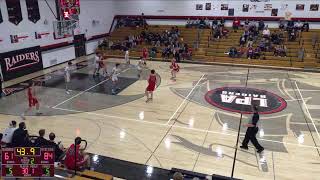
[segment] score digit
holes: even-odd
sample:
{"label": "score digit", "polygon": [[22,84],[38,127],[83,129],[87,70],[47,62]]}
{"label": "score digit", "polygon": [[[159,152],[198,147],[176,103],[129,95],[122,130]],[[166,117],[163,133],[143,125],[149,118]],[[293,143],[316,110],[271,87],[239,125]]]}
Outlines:
{"label": "score digit", "polygon": [[19,156],[23,156],[26,155],[25,152],[25,148],[16,148],[16,152],[19,153]]}
{"label": "score digit", "polygon": [[53,159],[53,153],[47,152],[45,152],[44,155],[44,160],[48,160]]}
{"label": "score digit", "polygon": [[30,151],[34,157],[35,154],[35,148],[30,148]]}
{"label": "score digit", "polygon": [[9,175],[13,175],[13,171],[12,168],[6,168],[7,172],[6,174]]}
{"label": "score digit", "polygon": [[22,168],[22,174],[24,175],[28,175],[29,174],[28,169],[28,167],[24,168]]}
{"label": "score digit", "polygon": [[43,169],[44,173],[46,176],[50,176],[50,168],[46,167],[44,168]]}
{"label": "score digit", "polygon": [[35,158],[30,158],[30,164],[33,165],[35,164]]}
{"label": "score digit", "polygon": [[9,154],[11,154],[11,159],[13,159],[13,153],[5,152],[4,155],[6,161],[8,161],[10,158]]}

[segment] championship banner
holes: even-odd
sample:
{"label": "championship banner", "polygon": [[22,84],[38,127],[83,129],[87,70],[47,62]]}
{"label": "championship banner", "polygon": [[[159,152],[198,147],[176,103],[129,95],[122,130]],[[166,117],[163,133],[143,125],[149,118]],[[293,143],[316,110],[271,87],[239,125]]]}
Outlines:
{"label": "championship banner", "polygon": [[8,13],[8,17],[9,21],[10,22],[16,25],[18,25],[23,19],[21,9],[20,0],[6,0],[7,9]]}
{"label": "championship banner", "polygon": [[4,80],[6,81],[20,77],[43,69],[43,65],[41,51],[40,46],[35,46],[37,47],[32,47],[24,49],[3,53],[0,54],[0,62],[1,68],[3,75]]}
{"label": "championship banner", "polygon": [[40,21],[41,16],[40,18],[40,13],[39,9],[38,0],[26,0],[27,11],[28,13],[28,18],[31,22],[36,23],[39,19]]}

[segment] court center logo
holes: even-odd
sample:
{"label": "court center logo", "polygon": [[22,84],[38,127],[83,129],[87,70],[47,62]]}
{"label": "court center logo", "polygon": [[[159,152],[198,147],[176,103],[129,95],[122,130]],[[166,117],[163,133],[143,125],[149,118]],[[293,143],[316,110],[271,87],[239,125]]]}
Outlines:
{"label": "court center logo", "polygon": [[286,108],[287,104],[285,100],[279,96],[273,93],[263,90],[256,89],[252,88],[236,87],[224,87],[215,89],[208,92],[205,96],[206,101],[212,105],[221,109],[228,111],[241,113],[246,114],[252,114],[252,105],[258,106],[260,114],[270,114],[274,113],[279,112]]}

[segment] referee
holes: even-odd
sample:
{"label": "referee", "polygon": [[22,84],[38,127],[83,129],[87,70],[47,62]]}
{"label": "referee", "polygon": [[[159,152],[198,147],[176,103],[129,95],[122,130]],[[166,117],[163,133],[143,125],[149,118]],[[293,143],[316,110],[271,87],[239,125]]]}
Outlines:
{"label": "referee", "polygon": [[257,126],[258,120],[259,122],[259,117],[258,110],[256,106],[253,107],[253,112],[252,119],[250,123],[243,125],[247,127],[248,127],[246,132],[245,137],[242,143],[242,147],[241,145],[240,148],[248,150],[248,144],[250,140],[253,145],[254,145],[257,150],[258,153],[261,153],[264,149],[259,143],[256,138],[256,134],[258,133],[259,129]]}

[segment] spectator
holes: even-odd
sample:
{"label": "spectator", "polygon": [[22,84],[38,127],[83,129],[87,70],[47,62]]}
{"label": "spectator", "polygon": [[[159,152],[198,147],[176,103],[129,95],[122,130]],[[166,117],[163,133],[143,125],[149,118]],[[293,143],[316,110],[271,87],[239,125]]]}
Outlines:
{"label": "spectator", "polygon": [[265,26],[264,21],[262,20],[260,20],[258,24],[258,31],[260,31],[264,30]]}
{"label": "spectator", "polygon": [[302,30],[302,27],[303,25],[300,20],[297,20],[299,21],[294,24],[294,28],[298,31]]}
{"label": "spectator", "polygon": [[61,161],[60,160],[61,158],[64,153],[64,149],[60,141],[58,144],[54,141],[56,136],[55,135],[55,134],[51,132],[49,135],[49,139],[48,144],[49,147],[53,147],[55,150],[55,162]]}
{"label": "spectator", "polygon": [[190,28],[192,25],[191,26],[191,21],[189,17],[186,24],[186,28]]}
{"label": "spectator", "polygon": [[250,22],[248,21],[250,20],[246,19],[244,24],[246,28],[247,27],[248,27]]}
{"label": "spectator", "polygon": [[36,147],[42,147],[48,145],[48,139],[47,141],[44,137],[45,133],[45,129],[40,129],[39,132],[39,136],[35,141],[35,143],[34,143]]}
{"label": "spectator", "polygon": [[[66,152],[65,163],[66,167],[70,170],[78,169],[78,170],[86,168],[90,168],[90,161],[89,156],[84,153],[84,150],[80,150],[80,146],[82,139],[79,137],[78,136],[75,140],[75,144],[72,144],[68,149]],[[78,159],[75,159],[75,152],[76,154],[76,158]],[[77,149],[76,150],[76,151],[73,150]],[[76,168],[75,166],[76,164]]]}
{"label": "spectator", "polygon": [[184,178],[182,174],[183,173],[178,172],[175,172],[173,176],[173,180],[183,180]]}
{"label": "spectator", "polygon": [[22,123],[19,123],[19,128],[15,130],[12,137],[12,141],[11,145],[14,147],[28,147],[30,144],[30,142],[28,138],[28,133],[26,129],[25,131],[26,127],[26,124],[24,122],[20,122]]}
{"label": "spectator", "polygon": [[236,17],[233,22],[233,28],[234,32],[237,32],[238,28],[239,30],[240,23],[240,19],[239,21]]}
{"label": "spectator", "polygon": [[9,125],[9,127],[4,130],[4,136],[2,140],[2,142],[6,143],[9,147],[10,146],[14,132],[17,128],[16,127],[16,121],[11,121]]}
{"label": "spectator", "polygon": [[282,20],[280,20],[279,24],[279,28],[280,30],[284,30],[285,28],[285,22]]}
{"label": "spectator", "polygon": [[303,31],[309,32],[309,23],[305,21],[303,24],[302,28],[302,32]]}
{"label": "spectator", "polygon": [[261,49],[258,47],[256,47],[256,49],[254,51],[253,59],[260,59],[261,55]]}
{"label": "spectator", "polygon": [[254,51],[252,47],[249,47],[247,51],[247,58],[249,59],[253,59]]}
{"label": "spectator", "polygon": [[264,38],[269,38],[270,36],[270,31],[267,26],[263,31],[262,33]]}
{"label": "spectator", "polygon": [[303,47],[300,47],[298,53],[298,59],[299,61],[303,61],[304,60],[305,50]]}
{"label": "spectator", "polygon": [[235,47],[231,47],[229,51],[229,57],[233,58],[237,57],[238,53],[237,49]]}
{"label": "spectator", "polygon": [[222,18],[220,21],[220,26],[223,27],[224,27],[225,23],[225,21],[223,17]]}
{"label": "spectator", "polygon": [[248,47],[252,47],[253,45],[253,36],[250,35],[248,38],[247,48]]}
{"label": "spectator", "polygon": [[295,41],[296,39],[296,31],[293,29],[292,29],[288,31],[289,41]]}
{"label": "spectator", "polygon": [[240,47],[243,47],[246,42],[245,36],[243,36],[245,35],[241,36],[239,41]]}

